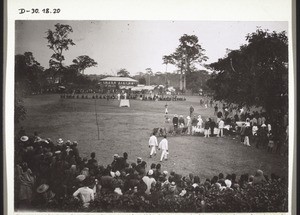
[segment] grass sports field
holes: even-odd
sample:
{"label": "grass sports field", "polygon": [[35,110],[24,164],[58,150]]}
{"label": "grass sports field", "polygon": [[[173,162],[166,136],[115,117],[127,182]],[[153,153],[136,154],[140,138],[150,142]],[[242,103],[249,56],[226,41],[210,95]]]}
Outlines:
{"label": "grass sports field", "polygon": [[[96,158],[100,164],[106,165],[111,163],[113,159],[113,154],[117,153],[121,155],[126,151],[129,156],[129,162],[135,162],[138,156],[142,157],[147,163],[149,168],[152,163],[159,163],[160,152],[154,158],[149,158],[148,140],[153,128],[165,126],[164,117],[164,111],[165,101],[148,101],[130,100],[130,108],[124,107],[120,108],[118,100],[90,99],[62,99],[57,95],[36,95],[24,99],[27,110],[27,119],[21,123],[26,131],[27,135],[32,135],[36,130],[42,138],[50,138],[55,141],[59,138],[68,139],[72,141],[77,140],[79,149],[82,156],[88,157],[92,151],[96,152]],[[254,147],[247,147],[240,144],[239,136],[235,137],[229,136],[222,138],[212,137],[207,139],[203,137],[193,136],[168,136],[169,144],[169,160],[162,163],[162,170],[173,171],[186,175],[189,173],[198,174],[202,179],[209,178],[222,172],[226,175],[228,173],[235,173],[238,175],[245,173],[253,174],[259,168],[269,175],[273,172],[281,176],[287,177],[288,173],[288,158],[279,155],[267,153],[265,149],[257,149]],[[195,114],[199,114],[204,117],[213,116],[213,108],[204,109],[199,106],[199,97],[195,96],[193,97],[187,97],[187,101],[174,101],[168,102],[168,107],[169,115],[177,114],[187,116],[191,104],[195,109]],[[95,112],[95,107],[98,114],[98,119],[100,130],[100,139],[98,140]],[[162,139],[158,137],[158,142]]]}

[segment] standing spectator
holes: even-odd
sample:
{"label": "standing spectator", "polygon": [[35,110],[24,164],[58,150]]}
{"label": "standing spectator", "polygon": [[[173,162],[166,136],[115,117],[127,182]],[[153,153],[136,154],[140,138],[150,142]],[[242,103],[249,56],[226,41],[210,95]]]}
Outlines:
{"label": "standing spectator", "polygon": [[191,117],[194,111],[194,110],[193,106],[190,106],[190,117]]}
{"label": "standing spectator", "polygon": [[187,129],[187,134],[190,135],[191,133],[191,117],[189,116],[187,116],[187,125],[186,123]]}
{"label": "standing spectator", "polygon": [[179,121],[178,116],[176,113],[173,118],[173,122],[174,130],[175,134],[178,128],[178,125]]}
{"label": "standing spectator", "polygon": [[198,118],[197,129],[198,127],[199,131],[203,129],[202,128],[203,121],[201,117],[201,115],[199,115]]}
{"label": "standing spectator", "polygon": [[220,137],[218,136],[223,137],[224,122],[221,118],[218,124],[219,132],[218,130],[218,135],[216,136]]}
{"label": "standing spectator", "polygon": [[244,141],[244,145],[249,146],[251,146],[249,142],[249,138],[251,134],[250,120],[246,122],[245,127],[245,134]]}
{"label": "standing spectator", "polygon": [[210,107],[214,106],[213,105],[213,100],[211,98],[210,103]]}
{"label": "standing spectator", "polygon": [[167,117],[168,113],[168,105],[166,103],[165,108],[165,114]]}
{"label": "standing spectator", "polygon": [[214,115],[217,115],[218,111],[218,106],[219,105],[215,104],[214,109]]}
{"label": "standing spectator", "polygon": [[168,150],[168,140],[166,138],[166,134],[164,137],[159,144],[158,150],[159,148],[159,150],[161,149],[162,151],[160,161],[161,163],[163,159],[167,160]]}
{"label": "standing spectator", "polygon": [[33,188],[35,183],[35,179],[33,176],[31,169],[29,169],[27,164],[28,163],[24,162],[20,165],[17,165],[17,182],[19,186],[18,199],[19,197],[20,202],[22,205],[22,207],[29,207],[31,204],[32,200]]}
{"label": "standing spectator", "polygon": [[154,153],[155,156],[156,154],[156,148],[158,145],[156,134],[156,133],[153,132],[153,133],[149,139],[149,148],[151,148],[150,155],[150,159]]}
{"label": "standing spectator", "polygon": [[192,120],[192,135],[194,135],[197,128],[198,120],[197,121],[195,114]]}
{"label": "standing spectator", "polygon": [[207,137],[208,139],[209,135],[209,129],[210,127],[209,118],[207,118],[205,123],[204,126],[204,133],[205,139]]}
{"label": "standing spectator", "polygon": [[257,141],[258,135],[258,128],[257,123],[254,123],[252,127],[252,130],[253,142],[256,146],[257,149],[258,147],[258,139]]}
{"label": "standing spectator", "polygon": [[179,126],[183,126],[184,127],[185,126],[185,122],[182,114],[181,116],[180,114],[178,122]]}
{"label": "standing spectator", "polygon": [[214,129],[216,126],[216,124],[213,119],[209,118],[210,128],[211,132],[211,136],[214,136]]}
{"label": "standing spectator", "polygon": [[245,136],[245,132],[246,128],[245,123],[242,123],[242,126],[240,131],[241,143],[242,144],[244,144]]}

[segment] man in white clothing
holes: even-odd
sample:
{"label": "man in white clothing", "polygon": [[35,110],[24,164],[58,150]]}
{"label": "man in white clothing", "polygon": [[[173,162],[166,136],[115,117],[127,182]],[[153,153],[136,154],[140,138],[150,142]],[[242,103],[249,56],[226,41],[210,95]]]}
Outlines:
{"label": "man in white clothing", "polygon": [[80,195],[82,202],[83,200],[83,205],[84,207],[88,207],[91,201],[94,201],[94,193],[93,189],[90,189],[87,185],[86,183],[85,186],[81,187],[74,192],[73,196],[74,196],[76,199],[78,195]]}
{"label": "man in white clothing", "polygon": [[158,143],[157,139],[156,134],[154,131],[149,140],[149,148],[151,148],[150,155],[150,159],[154,153],[155,156],[156,154],[156,147],[158,147]]}
{"label": "man in white clothing", "polygon": [[168,150],[168,140],[166,139],[166,135],[164,135],[164,137],[159,144],[159,148],[158,146],[159,151],[161,148],[162,150],[160,161],[162,162],[163,158],[166,160],[167,160]]}
{"label": "man in white clothing", "polygon": [[218,124],[219,129],[217,137],[218,136],[219,138],[219,136],[222,137],[223,137],[224,123],[224,122],[221,118]]}

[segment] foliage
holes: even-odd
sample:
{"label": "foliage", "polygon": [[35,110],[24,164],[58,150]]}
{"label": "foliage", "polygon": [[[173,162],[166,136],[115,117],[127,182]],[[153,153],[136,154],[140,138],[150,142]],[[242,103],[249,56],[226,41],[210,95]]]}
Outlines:
{"label": "foliage", "polygon": [[212,74],[211,78],[207,83],[210,88],[215,91],[215,100],[223,100],[229,103],[233,103],[250,106],[255,105],[264,107],[268,112],[274,107],[286,105],[282,100],[283,96],[287,95],[288,88],[287,83],[288,69],[287,65],[288,61],[288,40],[285,32],[273,32],[271,33],[266,30],[257,29],[256,32],[247,35],[245,40],[249,43],[241,46],[240,49],[230,51],[227,56],[210,65],[216,72]]}
{"label": "foliage", "polygon": [[59,73],[63,73],[63,65],[62,63],[65,59],[63,54],[63,50],[64,51],[68,50],[70,45],[72,46],[75,45],[75,44],[72,39],[68,38],[69,34],[73,32],[73,30],[71,26],[58,23],[55,26],[55,30],[53,31],[49,29],[46,33],[47,34],[46,38],[48,41],[48,47],[54,52],[49,61],[50,68],[52,68]]}
{"label": "foliage", "polygon": [[20,98],[15,98],[15,105],[14,109],[15,107],[14,114],[15,114],[14,117],[15,124],[18,124],[19,123],[25,119],[26,119],[26,110],[23,104],[23,100],[19,99]]}
{"label": "foliage", "polygon": [[142,77],[138,79],[139,83],[139,84],[144,85],[146,85],[146,81],[145,77]]}
{"label": "foliage", "polygon": [[96,197],[95,201],[91,203],[89,209],[83,209],[82,204],[71,197],[57,202],[56,205],[52,205],[52,211],[67,211],[78,212],[82,211],[97,212],[287,212],[288,200],[287,185],[282,181],[274,181],[266,184],[254,185],[246,185],[244,188],[235,190],[231,189],[227,189],[222,191],[213,188],[201,194],[196,195],[192,193],[182,196],[172,194],[151,196],[143,196],[138,193],[134,194],[129,194],[119,195],[115,193],[102,193]]}
{"label": "foliage", "polygon": [[20,54],[15,56],[15,81],[16,93],[18,93],[21,95],[27,94],[38,91],[45,82],[44,81],[44,74],[43,72],[44,68],[40,66],[40,63],[36,61],[32,53],[30,52],[26,52],[22,55]]}
{"label": "foliage", "polygon": [[193,83],[189,82],[194,79],[190,77],[192,72],[196,70],[195,67],[196,65],[200,64],[208,59],[205,55],[204,53],[205,51],[198,42],[199,42],[198,37],[194,35],[190,35],[184,34],[179,40],[180,43],[173,54],[163,56],[163,60],[164,64],[173,64],[177,66],[180,71],[180,73],[186,77],[187,83],[187,89],[190,89],[195,88]]}
{"label": "foliage", "polygon": [[97,62],[93,61],[95,60],[86,55],[81,55],[83,56],[80,56],[73,60],[74,66],[77,67],[79,72],[83,72],[81,73],[84,74],[84,70],[87,68],[97,66]]}
{"label": "foliage", "polygon": [[120,69],[117,73],[118,76],[125,77],[129,77],[130,75],[130,74],[125,68],[121,68],[123,69]]}

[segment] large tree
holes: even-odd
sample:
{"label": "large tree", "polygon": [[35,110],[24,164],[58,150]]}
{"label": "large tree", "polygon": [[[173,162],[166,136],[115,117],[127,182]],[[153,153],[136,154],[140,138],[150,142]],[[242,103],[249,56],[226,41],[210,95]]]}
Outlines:
{"label": "large tree", "polygon": [[125,77],[129,77],[130,75],[130,74],[125,68],[121,68],[117,73],[118,76]]}
{"label": "large tree", "polygon": [[47,34],[46,39],[48,40],[48,44],[47,46],[54,52],[52,55],[50,61],[49,59],[49,64],[50,68],[52,68],[57,72],[59,76],[62,76],[63,74],[64,69],[63,62],[65,59],[63,52],[69,49],[69,45],[70,46],[76,45],[75,44],[72,39],[69,38],[69,34],[73,32],[73,30],[71,26],[58,23],[55,25],[55,29],[54,31],[49,29],[46,33]]}
{"label": "large tree", "polygon": [[40,90],[45,80],[44,73],[43,74],[44,69],[40,64],[40,63],[36,61],[32,53],[30,52],[26,52],[22,55],[20,54],[15,56],[15,81],[16,93],[20,93],[20,96],[23,96],[23,94],[29,94],[33,92],[36,92]]}
{"label": "large tree", "polygon": [[242,46],[237,50],[230,51],[227,56],[210,65],[215,71],[208,83],[209,87],[215,91],[215,99],[237,104],[251,106],[255,105],[264,107],[269,113],[274,108],[282,108],[287,105],[288,81],[287,83],[288,69],[288,39],[285,32],[270,32],[266,30],[257,29],[256,32],[247,35],[246,38],[247,44]]}
{"label": "large tree", "polygon": [[166,56],[163,57],[164,63],[170,63],[174,64],[179,68],[181,76],[180,77],[180,86],[181,90],[186,90],[186,77],[190,75],[195,69],[195,66],[200,64],[208,59],[204,54],[205,50],[203,49],[199,43],[198,37],[194,35],[189,35],[185,34],[179,39],[180,45],[176,48],[175,52],[171,54],[166,57]]}
{"label": "large tree", "polygon": [[84,74],[84,70],[90,67],[94,67],[97,66],[97,62],[93,59],[86,55],[81,55],[83,56],[78,56],[77,58],[73,60],[74,65],[77,67],[79,72],[83,74]]}

